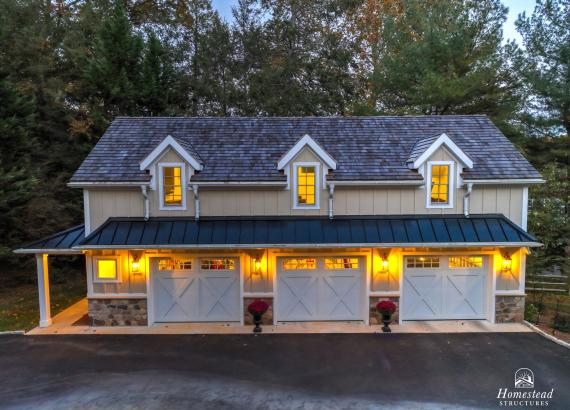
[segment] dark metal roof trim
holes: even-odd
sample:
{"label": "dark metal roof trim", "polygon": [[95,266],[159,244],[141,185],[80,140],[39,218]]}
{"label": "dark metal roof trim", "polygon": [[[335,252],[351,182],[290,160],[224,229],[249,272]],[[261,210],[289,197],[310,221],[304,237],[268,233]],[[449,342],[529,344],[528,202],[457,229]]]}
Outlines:
{"label": "dark metal roof trim", "polygon": [[338,217],[333,220],[323,217],[237,217],[203,218],[199,221],[189,218],[152,218],[145,222],[143,218],[110,218],[78,245],[77,249],[174,247],[178,248],[269,247],[295,247],[386,246],[427,246],[431,247],[474,246],[541,246],[538,241],[502,215],[474,215],[469,218],[459,215],[444,216],[402,216]]}

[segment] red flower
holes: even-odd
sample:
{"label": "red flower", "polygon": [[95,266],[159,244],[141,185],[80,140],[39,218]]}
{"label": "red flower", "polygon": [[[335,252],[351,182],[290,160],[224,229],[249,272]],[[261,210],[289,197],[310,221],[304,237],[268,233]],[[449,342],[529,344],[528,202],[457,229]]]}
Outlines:
{"label": "red flower", "polygon": [[265,313],[268,309],[269,307],[268,303],[262,300],[256,300],[254,301],[248,305],[248,312],[253,315],[261,315]]}
{"label": "red flower", "polygon": [[393,314],[396,310],[397,307],[395,303],[391,301],[387,300],[384,300],[377,303],[376,307],[379,312],[383,314]]}

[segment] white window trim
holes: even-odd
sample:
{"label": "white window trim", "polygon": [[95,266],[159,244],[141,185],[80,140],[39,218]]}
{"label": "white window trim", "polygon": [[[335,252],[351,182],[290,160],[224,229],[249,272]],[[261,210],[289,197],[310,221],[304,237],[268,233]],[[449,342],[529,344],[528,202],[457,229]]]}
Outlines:
{"label": "white window trim", "polygon": [[[186,198],[186,168],[184,163],[177,162],[179,163],[158,163],[158,172],[159,198],[159,209],[163,211],[183,211],[187,209]],[[173,206],[167,205],[164,202],[163,172],[163,169],[169,167],[180,167],[181,169],[182,200],[182,205],[178,206],[178,205]]]}
{"label": "white window trim", "polygon": [[[427,165],[426,190],[426,208],[433,209],[448,209],[454,207],[454,193],[456,176],[455,173],[455,165],[454,161],[428,161]],[[432,167],[432,166],[436,165],[449,165],[449,174],[448,178],[449,184],[448,197],[449,199],[447,204],[432,204],[431,199],[432,177],[431,179]]]}
{"label": "white window trim", "polygon": [[[94,256],[92,260],[93,260],[93,283],[122,283],[121,272],[120,257],[118,256],[108,255],[110,256]],[[115,260],[117,272],[116,270],[116,279],[107,279],[98,277],[98,260]]]}
{"label": "white window trim", "polygon": [[[293,209],[299,210],[314,209],[320,209],[320,193],[321,187],[320,172],[320,162],[294,162],[293,165],[293,184],[294,204]],[[315,169],[315,205],[303,205],[298,203],[298,182],[297,178],[298,168],[302,166],[313,166]]]}

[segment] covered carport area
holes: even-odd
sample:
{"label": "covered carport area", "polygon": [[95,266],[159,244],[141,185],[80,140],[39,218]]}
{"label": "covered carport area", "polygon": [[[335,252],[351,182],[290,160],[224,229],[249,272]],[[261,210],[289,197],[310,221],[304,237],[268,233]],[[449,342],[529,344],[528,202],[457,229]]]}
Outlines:
{"label": "covered carport area", "polygon": [[51,311],[48,257],[51,255],[81,255],[83,251],[73,248],[84,239],[85,235],[84,225],[80,225],[27,244],[13,251],[18,254],[31,254],[35,255],[37,268],[37,272],[40,318],[39,327],[47,327],[52,324]]}

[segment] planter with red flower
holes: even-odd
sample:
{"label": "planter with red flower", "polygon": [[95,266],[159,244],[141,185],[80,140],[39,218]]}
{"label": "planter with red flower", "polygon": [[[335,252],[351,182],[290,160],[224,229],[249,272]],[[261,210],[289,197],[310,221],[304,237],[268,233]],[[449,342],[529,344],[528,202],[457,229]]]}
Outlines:
{"label": "planter with red flower", "polygon": [[382,328],[383,332],[391,332],[389,325],[392,321],[392,314],[396,311],[397,307],[395,303],[388,300],[384,300],[377,303],[376,308],[378,312],[382,315],[382,322],[385,324]]}
{"label": "planter with red flower", "polygon": [[253,317],[253,321],[255,326],[253,330],[254,333],[259,333],[263,331],[260,325],[262,322],[262,317],[264,313],[266,313],[269,308],[269,303],[259,299],[254,301],[248,305],[248,311]]}

